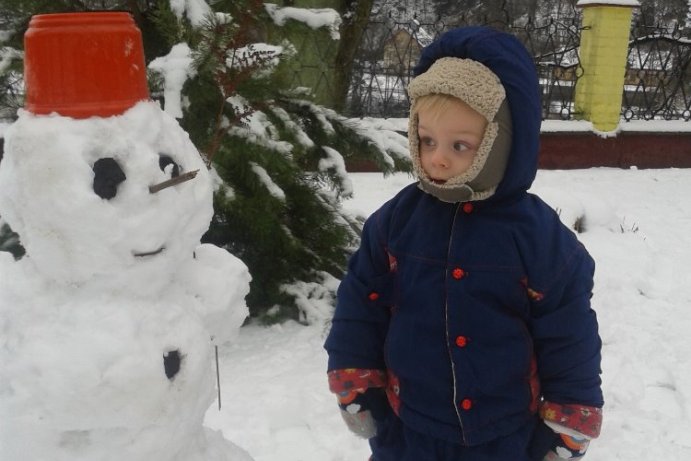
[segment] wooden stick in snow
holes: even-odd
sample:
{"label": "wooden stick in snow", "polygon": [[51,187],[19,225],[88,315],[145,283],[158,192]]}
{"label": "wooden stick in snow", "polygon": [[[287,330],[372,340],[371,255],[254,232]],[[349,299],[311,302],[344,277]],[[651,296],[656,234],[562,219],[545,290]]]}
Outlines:
{"label": "wooden stick in snow", "polygon": [[167,180],[155,185],[149,187],[150,194],[156,193],[166,188],[185,182],[194,178],[200,170],[195,170],[180,175],[174,178]]}

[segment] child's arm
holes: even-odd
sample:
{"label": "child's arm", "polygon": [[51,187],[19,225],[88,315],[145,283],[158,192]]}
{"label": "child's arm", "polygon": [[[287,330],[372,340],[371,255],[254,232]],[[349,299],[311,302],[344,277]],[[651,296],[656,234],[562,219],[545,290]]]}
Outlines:
{"label": "child's arm", "polygon": [[347,274],[338,289],[337,304],[330,332],[325,344],[329,357],[328,373],[330,390],[337,395],[343,418],[351,430],[362,437],[373,437],[376,426],[373,419],[382,419],[390,411],[384,392],[387,383],[383,349],[388,326],[393,293],[393,276],[389,267],[389,257],[381,241],[377,222],[380,214],[376,213],[365,223],[360,247],[350,260]]}
{"label": "child's arm", "polygon": [[535,435],[543,441],[534,440],[534,445],[547,445],[548,459],[572,459],[583,455],[590,440],[599,435],[602,418],[601,408],[603,404],[600,375],[601,346],[596,316],[590,306],[593,284],[594,263],[583,247],[578,245],[563,268],[556,274],[556,280],[534,301],[531,328],[538,365],[543,401],[539,414],[547,426],[542,428],[543,436]]}
{"label": "child's arm", "polygon": [[355,368],[385,370],[384,355],[384,343],[388,328],[394,288],[393,283],[395,278],[390,269],[388,255],[379,233],[378,221],[380,213],[375,213],[365,222],[359,248],[350,259],[347,272],[338,289],[337,296],[337,303],[330,330],[324,346],[329,356],[328,371]]}

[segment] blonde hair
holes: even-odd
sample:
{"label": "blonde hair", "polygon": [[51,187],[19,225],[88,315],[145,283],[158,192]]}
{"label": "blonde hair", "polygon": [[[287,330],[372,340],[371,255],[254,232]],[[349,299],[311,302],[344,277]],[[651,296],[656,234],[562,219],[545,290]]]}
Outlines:
{"label": "blonde hair", "polygon": [[410,116],[416,116],[421,110],[429,113],[432,123],[436,123],[443,114],[453,105],[461,105],[466,106],[474,110],[472,107],[457,97],[441,93],[432,93],[418,97],[415,99]]}

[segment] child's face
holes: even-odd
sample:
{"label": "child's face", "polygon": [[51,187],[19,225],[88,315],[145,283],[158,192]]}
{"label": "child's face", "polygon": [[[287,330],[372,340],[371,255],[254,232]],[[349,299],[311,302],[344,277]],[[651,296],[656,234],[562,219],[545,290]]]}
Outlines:
{"label": "child's face", "polygon": [[429,108],[421,108],[418,112],[418,131],[420,160],[422,168],[433,182],[440,184],[465,172],[472,164],[483,137],[487,123],[485,117],[460,100],[455,100],[440,114]]}

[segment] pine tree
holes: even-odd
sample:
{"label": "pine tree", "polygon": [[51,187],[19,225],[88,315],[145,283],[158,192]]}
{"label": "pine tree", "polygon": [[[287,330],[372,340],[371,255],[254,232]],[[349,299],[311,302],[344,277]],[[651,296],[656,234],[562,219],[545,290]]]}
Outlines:
{"label": "pine tree", "polygon": [[[100,9],[107,3],[114,9],[127,9],[132,12],[143,34],[147,61],[166,57],[174,48],[186,50],[193,61],[189,77],[182,88],[182,115],[180,123],[217,174],[219,186],[214,198],[215,215],[204,240],[224,247],[248,264],[253,280],[247,301],[253,316],[275,321],[288,317],[307,322],[315,318],[295,301],[301,296],[294,287],[326,283],[342,275],[348,255],[356,245],[361,222],[343,211],[339,201],[352,193],[343,162],[352,159],[373,159],[384,173],[410,169],[404,138],[394,133],[377,132],[312,102],[308,90],[291,87],[282,71],[298,51],[292,43],[266,43],[270,28],[278,26],[272,22],[261,0],[222,0],[214,3],[202,19],[191,14],[191,2],[180,2],[158,1],[89,2],[77,1],[56,3],[0,0],[0,9],[4,3],[24,4],[13,23],[27,25],[29,14]],[[152,96],[160,100],[165,86],[164,74],[153,71],[150,77]],[[317,30],[315,40],[328,40],[328,32]],[[40,3],[44,9],[38,11],[30,6]],[[188,11],[178,11],[183,3],[188,6]],[[174,101],[161,101],[169,109]],[[19,27],[13,36],[21,36],[23,30]],[[305,33],[315,33],[305,25]]]}

